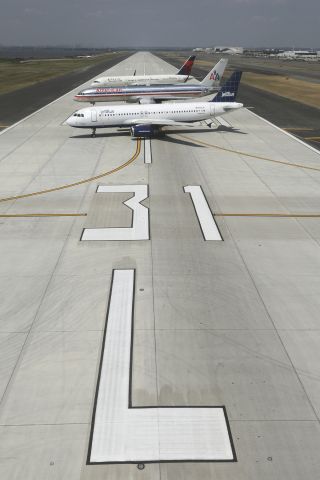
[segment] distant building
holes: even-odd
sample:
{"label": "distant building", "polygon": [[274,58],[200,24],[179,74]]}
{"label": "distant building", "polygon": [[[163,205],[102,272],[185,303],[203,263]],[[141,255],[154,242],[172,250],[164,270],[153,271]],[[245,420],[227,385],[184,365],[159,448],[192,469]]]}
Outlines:
{"label": "distant building", "polygon": [[290,59],[299,58],[308,58],[315,57],[319,56],[317,51],[305,50],[288,50],[280,53],[277,56],[281,58],[286,58]]}
{"label": "distant building", "polygon": [[216,53],[221,53],[235,55],[242,55],[244,51],[243,47],[235,47],[221,46],[217,46],[213,48],[213,51]]}
{"label": "distant building", "polygon": [[233,47],[220,46],[216,47],[205,47],[207,48],[198,47],[193,49],[194,52],[216,53],[231,54],[243,54],[244,49],[241,47]]}

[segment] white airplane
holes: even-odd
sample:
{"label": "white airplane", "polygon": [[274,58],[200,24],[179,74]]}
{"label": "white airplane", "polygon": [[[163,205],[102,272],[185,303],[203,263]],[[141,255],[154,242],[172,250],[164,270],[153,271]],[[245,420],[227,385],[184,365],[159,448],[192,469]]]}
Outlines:
{"label": "white airplane", "polygon": [[205,102],[134,105],[130,106],[124,105],[89,107],[81,109],[77,111],[67,119],[65,123],[72,127],[81,128],[88,128],[92,129],[92,135],[94,138],[97,128],[120,127],[129,127],[133,137],[150,137],[156,134],[163,126],[188,126],[192,123],[210,119],[216,116],[225,114],[237,109],[242,108],[244,104],[235,102],[242,72],[237,70],[223,86],[218,93],[211,101]]}
{"label": "white airplane", "polygon": [[165,101],[185,99],[196,97],[207,96],[220,89],[220,80],[222,77],[228,61],[227,59],[221,59],[208,73],[201,82],[194,84],[189,83],[185,84],[163,84],[141,85],[132,85],[86,88],[75,95],[74,100],[80,102],[89,102],[93,104],[97,102],[124,101],[143,104],[158,103]]}
{"label": "white airplane", "polygon": [[110,84],[116,85],[121,84],[139,84],[162,83],[185,82],[191,79],[194,79],[194,77],[190,75],[194,61],[196,55],[191,55],[185,62],[180,69],[176,74],[164,74],[142,75],[120,76],[108,76],[102,77],[95,79],[91,85],[93,87],[102,86]]}

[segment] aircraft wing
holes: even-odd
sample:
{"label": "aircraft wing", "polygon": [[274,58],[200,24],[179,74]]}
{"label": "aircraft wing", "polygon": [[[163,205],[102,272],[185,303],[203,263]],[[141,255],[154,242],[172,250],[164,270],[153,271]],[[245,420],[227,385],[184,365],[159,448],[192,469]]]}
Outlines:
{"label": "aircraft wing", "polygon": [[169,119],[144,118],[140,119],[130,119],[126,120],[123,124],[123,126],[147,125],[169,126],[191,126],[193,125],[188,122],[177,122],[173,120]]}

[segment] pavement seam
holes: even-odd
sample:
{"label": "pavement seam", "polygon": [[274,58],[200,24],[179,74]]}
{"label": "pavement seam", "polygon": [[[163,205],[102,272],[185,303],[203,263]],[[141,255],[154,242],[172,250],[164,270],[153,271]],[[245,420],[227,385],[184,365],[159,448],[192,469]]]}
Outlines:
{"label": "pavement seam", "polygon": [[[315,417],[314,421],[320,422],[316,409],[313,405],[309,396],[300,377],[286,348],[274,321],[269,311],[257,286],[254,278],[249,267],[246,262],[244,257],[229,227],[225,223],[225,228],[227,229],[233,244],[236,250],[249,277],[266,314],[269,320],[271,325],[273,326],[273,330],[268,330],[275,333],[282,347],[283,352],[288,360],[290,368],[291,368],[301,388],[304,393],[310,408],[313,413]],[[245,160],[244,160],[248,167],[259,179],[272,194],[274,196],[276,195],[272,191],[260,177]],[[207,186],[208,190],[212,193],[216,203],[218,204],[216,199],[214,193],[210,187],[207,183],[205,177],[203,176],[201,168],[197,159],[196,162],[201,173],[202,178],[204,178],[204,182]],[[277,199],[280,204],[282,203]],[[307,231],[308,236],[310,236]]]}
{"label": "pavement seam", "polygon": [[[141,140],[142,139],[138,138],[136,144],[136,150],[132,157],[124,163],[117,167],[113,169],[98,175],[84,179],[80,181],[52,188],[20,195],[3,198],[0,198],[0,204],[8,201],[15,200],[49,193],[61,190],[70,188],[84,184],[92,182],[99,179],[117,172],[122,169],[128,166],[135,161],[138,157],[140,153],[141,149]],[[31,182],[39,175],[39,170],[36,175],[33,178]],[[41,171],[45,166],[45,164],[40,170]]]}
{"label": "pavement seam", "polygon": [[[20,366],[24,356],[26,346],[30,337],[34,330],[34,327],[37,321],[41,307],[51,284],[53,278],[56,270],[59,264],[67,244],[71,236],[71,233],[75,224],[76,219],[74,219],[70,226],[68,234],[66,236],[57,259],[54,266],[53,266],[51,274],[48,279],[47,284],[39,301],[38,307],[35,312],[29,330],[25,332],[26,336],[25,340],[22,345],[19,354],[13,367],[9,378],[8,378],[6,386],[0,399],[0,407],[3,407],[9,393],[9,389],[13,381],[19,370],[19,366]],[[96,170],[101,158],[104,148],[101,148],[99,155],[94,168],[94,172]],[[88,191],[89,186],[88,186],[82,197],[79,207],[79,209],[84,202]],[[43,334],[45,331],[42,331]]]}
{"label": "pavement seam", "polygon": [[236,150],[232,149],[225,148],[218,145],[212,144],[186,136],[187,135],[176,134],[176,135],[186,139],[191,140],[195,143],[201,144],[209,147],[243,156],[257,159],[274,163],[281,164],[287,166],[300,168],[309,170],[320,171],[320,167],[316,167],[300,164],[286,162],[265,157]]}
{"label": "pavement seam", "polygon": [[[50,106],[54,104],[68,95],[81,88],[87,84],[88,82],[93,80],[96,76],[96,74],[93,78],[88,80],[57,98],[51,102],[45,105],[39,109],[23,118],[17,122],[11,125],[7,128],[4,130],[0,132],[0,135],[2,135],[23,122],[28,119],[32,117],[41,111]],[[118,65],[122,62],[126,60],[131,56],[129,54],[129,56],[117,64]],[[115,66],[114,64],[113,67],[108,68],[107,70],[109,70]],[[104,73],[104,71],[100,73]]]}

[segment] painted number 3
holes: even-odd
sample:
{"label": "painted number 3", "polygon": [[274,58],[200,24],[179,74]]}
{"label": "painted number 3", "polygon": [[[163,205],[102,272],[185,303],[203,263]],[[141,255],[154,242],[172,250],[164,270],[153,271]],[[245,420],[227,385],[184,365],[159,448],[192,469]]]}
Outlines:
{"label": "painted number 3", "polygon": [[[123,203],[132,210],[132,226],[127,228],[85,228],[83,231],[81,241],[101,241],[124,240],[150,240],[149,229],[149,209],[141,204],[142,201],[148,198],[148,185],[120,185],[116,186],[99,186],[96,193],[133,193],[132,197]],[[184,186],[184,192],[190,194],[204,240],[209,241],[221,241],[222,238],[204,193],[201,186],[193,185]]]}

